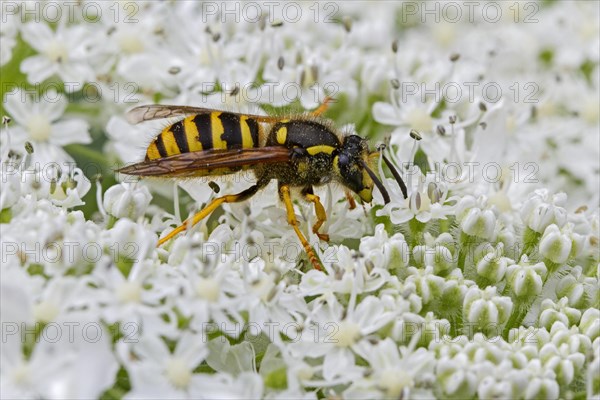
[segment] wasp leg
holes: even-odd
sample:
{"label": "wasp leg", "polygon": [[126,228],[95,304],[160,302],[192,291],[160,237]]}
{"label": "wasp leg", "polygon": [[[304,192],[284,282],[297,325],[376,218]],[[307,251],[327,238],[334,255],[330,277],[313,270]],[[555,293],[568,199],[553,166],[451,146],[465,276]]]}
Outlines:
{"label": "wasp leg", "polygon": [[317,232],[322,225],[326,221],[327,217],[325,210],[320,200],[319,196],[315,195],[311,186],[307,186],[302,192],[303,195],[306,200],[314,204],[315,214],[316,212],[317,219],[316,223],[313,225],[312,230],[321,240],[328,242],[329,240],[329,235],[327,234]]}
{"label": "wasp leg", "polygon": [[182,225],[179,226],[158,241],[157,247],[158,247],[165,243],[179,233],[193,226],[209,215],[223,203],[231,203],[244,201],[248,199],[258,192],[264,185],[257,183],[251,187],[237,194],[223,196],[215,199],[193,216],[185,220]]}
{"label": "wasp leg", "polygon": [[325,112],[328,108],[329,107],[329,103],[334,99],[328,96],[324,99],[323,103],[318,107],[318,108],[311,112],[311,115],[315,116],[319,116]]}
{"label": "wasp leg", "polygon": [[351,192],[347,190],[345,192],[346,198],[349,204],[349,209],[352,210],[356,208],[356,203],[354,198]]}
{"label": "wasp leg", "polygon": [[313,250],[304,236],[298,227],[298,224],[294,210],[290,194],[290,190],[288,185],[279,185],[279,193],[281,198],[285,205],[287,214],[287,220],[288,224],[292,226],[310,260],[314,267],[318,270],[322,270],[322,267],[315,254]]}

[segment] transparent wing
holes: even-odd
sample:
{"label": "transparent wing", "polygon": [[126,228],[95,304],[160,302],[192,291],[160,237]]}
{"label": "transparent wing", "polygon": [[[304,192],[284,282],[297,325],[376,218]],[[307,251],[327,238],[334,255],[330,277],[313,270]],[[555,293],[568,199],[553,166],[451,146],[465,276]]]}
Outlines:
{"label": "transparent wing", "polygon": [[[126,117],[128,122],[132,124],[136,124],[141,122],[172,117],[182,117],[191,115],[204,114],[212,112],[217,112],[221,111],[228,112],[228,111],[197,107],[170,105],[156,105],[146,105],[136,107],[127,112]],[[233,114],[244,116],[257,120],[258,122],[275,123],[283,118],[251,114],[239,113],[232,113]]]}
{"label": "transparent wing", "polygon": [[292,150],[282,146],[269,146],[271,147],[218,150],[214,149],[194,152],[190,152],[152,160],[148,160],[121,168],[117,172],[129,175],[144,176],[186,177],[210,175],[212,171],[217,175],[236,172],[235,170],[225,172],[224,169],[253,166],[260,164],[265,164],[289,162],[292,156]]}

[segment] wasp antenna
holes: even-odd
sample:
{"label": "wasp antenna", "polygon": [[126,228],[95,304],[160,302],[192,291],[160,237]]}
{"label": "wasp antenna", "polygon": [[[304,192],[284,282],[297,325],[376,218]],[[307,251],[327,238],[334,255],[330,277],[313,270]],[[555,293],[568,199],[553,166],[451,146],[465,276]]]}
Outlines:
{"label": "wasp antenna", "polygon": [[382,183],[374,172],[369,168],[365,162],[361,161],[361,164],[365,169],[371,178],[374,182],[378,189],[381,193],[384,199],[384,203],[386,204],[390,202],[390,198],[388,193]]}
{"label": "wasp antenna", "polygon": [[392,174],[398,183],[405,199],[408,197],[407,192],[407,188],[402,178],[397,170],[393,165],[389,159],[382,154],[382,157],[384,161],[392,173]]}

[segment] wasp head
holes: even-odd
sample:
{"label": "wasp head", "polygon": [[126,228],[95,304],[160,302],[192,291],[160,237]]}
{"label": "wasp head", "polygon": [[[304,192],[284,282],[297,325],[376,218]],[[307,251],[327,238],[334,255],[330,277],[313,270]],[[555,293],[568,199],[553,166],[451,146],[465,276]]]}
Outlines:
{"label": "wasp head", "polygon": [[356,193],[365,202],[370,203],[373,197],[372,195],[373,187],[377,186],[383,196],[385,203],[390,201],[388,193],[377,176],[368,166],[369,150],[367,141],[359,136],[355,135],[345,137],[341,148],[337,154],[334,162],[339,174],[339,179],[341,183]]}

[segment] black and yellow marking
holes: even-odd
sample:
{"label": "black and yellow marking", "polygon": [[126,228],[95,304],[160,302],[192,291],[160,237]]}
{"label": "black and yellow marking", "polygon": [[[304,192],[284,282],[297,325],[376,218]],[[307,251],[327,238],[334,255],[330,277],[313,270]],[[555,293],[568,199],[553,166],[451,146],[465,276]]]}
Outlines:
{"label": "black and yellow marking", "polygon": [[260,126],[257,121],[246,116],[242,116],[240,119],[241,130],[242,140],[242,148],[251,148],[259,146],[259,132]]}
{"label": "black and yellow marking", "polygon": [[315,145],[317,146],[313,146],[306,148],[306,150],[309,155],[313,156],[322,153],[328,154],[332,154],[336,149],[336,147],[325,145]]}
{"label": "black and yellow marking", "polygon": [[213,149],[213,143],[211,131],[212,129],[212,120],[211,113],[206,114],[200,114],[193,117],[193,121],[196,126],[197,135],[195,137],[195,141],[199,143],[203,150]]}
{"label": "black and yellow marking", "polygon": [[160,157],[164,157],[168,156],[165,145],[164,144],[163,135],[164,137],[164,132],[163,132],[156,138],[155,143],[156,148]]}
{"label": "black and yellow marking", "polygon": [[268,139],[268,145],[282,145],[290,148],[299,147],[305,149],[309,155],[315,155],[321,153],[332,154],[336,149],[340,147],[340,141],[337,135],[331,130],[319,122],[302,120],[284,120],[275,125],[272,129]]}
{"label": "black and yellow marking", "polygon": [[177,148],[178,152],[173,154],[178,154],[185,153],[189,152],[189,147],[186,134],[185,135],[184,121],[179,121],[171,126],[171,131],[175,141]]}
{"label": "black and yellow marking", "polygon": [[257,148],[260,144],[261,126],[256,120],[247,116],[224,112],[212,112],[203,114],[192,115],[165,128],[148,147],[145,160],[153,160],[178,154],[213,149]]}
{"label": "black and yellow marking", "polygon": [[240,117],[236,114],[228,113],[223,112],[218,115],[219,120],[222,125],[222,133],[220,138],[225,144],[225,148],[229,149],[242,148],[242,133]]}

